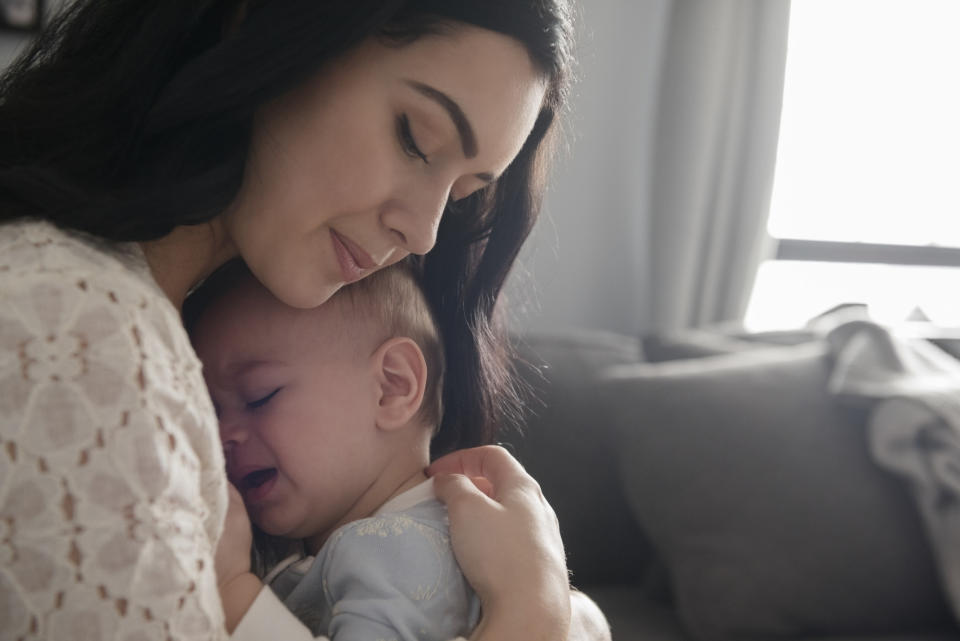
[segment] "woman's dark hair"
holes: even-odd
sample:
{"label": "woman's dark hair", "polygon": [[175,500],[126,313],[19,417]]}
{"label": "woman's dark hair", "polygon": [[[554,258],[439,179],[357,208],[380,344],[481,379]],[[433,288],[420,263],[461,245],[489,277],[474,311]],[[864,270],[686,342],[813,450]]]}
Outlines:
{"label": "woman's dark hair", "polygon": [[436,247],[421,260],[429,299],[445,337],[448,360],[444,439],[435,444],[434,453],[491,441],[499,425],[517,418],[520,404],[511,383],[510,367],[497,320],[496,305],[503,283],[539,211],[549,138],[566,90],[572,43],[568,0],[173,0],[73,0],[0,78],[0,221],[30,216],[121,242],[160,238],[177,226],[206,223],[229,206],[241,185],[254,115],[260,106],[309,78],[325,63],[373,34],[399,46],[426,34],[441,32],[452,23],[466,23],[509,35],[525,44],[533,62],[549,81],[545,103],[521,152],[497,183],[471,196],[443,215]]}

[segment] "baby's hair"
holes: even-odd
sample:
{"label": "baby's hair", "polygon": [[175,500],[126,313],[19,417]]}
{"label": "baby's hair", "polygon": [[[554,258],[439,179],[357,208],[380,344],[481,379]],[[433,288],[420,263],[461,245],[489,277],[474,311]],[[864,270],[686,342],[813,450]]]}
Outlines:
{"label": "baby's hair", "polygon": [[[415,341],[423,354],[428,369],[423,399],[418,415],[423,423],[437,429],[441,422],[445,362],[442,338],[435,319],[422,289],[419,265],[411,260],[403,260],[344,287],[337,291],[326,304],[337,303],[349,305],[351,309],[359,311],[362,318],[373,321],[377,338],[382,342],[392,337],[405,336]],[[217,270],[189,295],[183,306],[183,322],[191,336],[196,324],[210,305],[240,285],[257,281],[243,261],[235,258]]]}

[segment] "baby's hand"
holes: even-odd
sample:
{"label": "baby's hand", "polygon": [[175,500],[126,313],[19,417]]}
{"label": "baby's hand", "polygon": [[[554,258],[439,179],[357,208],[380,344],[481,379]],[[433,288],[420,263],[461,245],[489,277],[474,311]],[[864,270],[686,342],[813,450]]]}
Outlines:
{"label": "baby's hand", "polygon": [[229,504],[223,532],[215,554],[215,568],[218,584],[223,586],[241,574],[249,573],[251,569],[250,558],[252,542],[252,532],[250,522],[241,495],[233,484],[228,484]]}
{"label": "baby's hand", "polygon": [[239,491],[229,483],[229,504],[223,532],[215,554],[215,568],[221,600],[223,606],[227,631],[232,633],[257,596],[262,587],[260,580],[251,572],[250,554],[252,543],[252,532],[249,519]]}
{"label": "baby's hand", "polygon": [[260,580],[251,573],[250,555],[252,543],[252,532],[249,519],[239,491],[229,483],[229,504],[223,532],[215,554],[215,568],[221,600],[223,606],[227,631],[232,633],[257,596],[262,587]]}

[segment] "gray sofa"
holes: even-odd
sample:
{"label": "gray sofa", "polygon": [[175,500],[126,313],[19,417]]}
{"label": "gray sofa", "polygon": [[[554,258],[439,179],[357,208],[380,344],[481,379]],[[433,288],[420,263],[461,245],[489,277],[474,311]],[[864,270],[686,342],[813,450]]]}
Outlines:
{"label": "gray sofa", "polygon": [[502,438],[539,482],[561,521],[573,583],[596,600],[609,619],[615,641],[704,641],[769,639],[960,641],[960,630],[945,600],[919,518],[905,484],[872,464],[865,441],[866,411],[842,407],[825,391],[831,361],[823,342],[807,337],[753,336],[703,331],[640,339],[610,333],[574,331],[557,334],[528,335],[518,339],[519,370],[532,391],[524,434],[507,434]]}

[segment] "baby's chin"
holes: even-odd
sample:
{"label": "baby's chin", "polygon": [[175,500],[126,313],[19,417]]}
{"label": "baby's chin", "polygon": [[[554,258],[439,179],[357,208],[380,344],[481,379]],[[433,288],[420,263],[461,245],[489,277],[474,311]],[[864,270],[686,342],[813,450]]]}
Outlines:
{"label": "baby's chin", "polygon": [[305,527],[299,523],[295,524],[279,519],[270,517],[266,510],[262,510],[250,511],[251,522],[257,526],[261,531],[270,536],[293,540],[298,540],[310,538],[314,532],[310,529]]}
{"label": "baby's chin", "polygon": [[287,538],[294,529],[293,525],[286,519],[278,518],[278,515],[272,514],[273,511],[270,506],[246,504],[248,515],[252,524],[261,531],[267,535]]}

